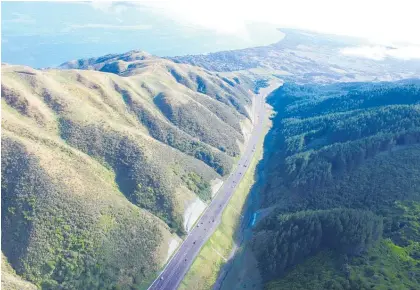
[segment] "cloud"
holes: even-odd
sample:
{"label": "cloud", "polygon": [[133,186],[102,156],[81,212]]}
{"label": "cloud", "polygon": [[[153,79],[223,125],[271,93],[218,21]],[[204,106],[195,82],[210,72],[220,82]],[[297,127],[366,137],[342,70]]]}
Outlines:
{"label": "cloud", "polygon": [[15,17],[11,19],[5,19],[4,22],[9,23],[29,24],[33,24],[37,21],[30,16],[25,14],[16,13],[12,13],[12,17],[13,16]]}
{"label": "cloud", "polygon": [[191,1],[187,0],[169,1],[162,1],[158,0],[154,1],[141,0],[134,2],[137,6],[137,9],[143,9],[146,7],[152,10],[153,12],[161,14],[178,22],[199,27],[202,28],[212,30],[218,33],[227,34],[233,34],[246,37],[249,35],[246,27],[248,18],[248,13],[245,11],[248,3],[244,3],[236,0],[228,1],[215,0],[211,1]]}
{"label": "cloud", "polygon": [[121,25],[105,24],[90,23],[86,24],[71,24],[66,27],[63,32],[67,32],[80,29],[93,29],[124,30],[148,30],[152,28],[152,26],[150,25]]}
{"label": "cloud", "polygon": [[111,8],[113,5],[113,3],[112,2],[102,1],[94,1],[90,2],[87,2],[95,9],[106,13],[111,12]]}
{"label": "cloud", "polygon": [[[223,34],[247,37],[252,23],[268,23],[279,27],[304,29],[319,32],[360,37],[369,39],[373,44],[395,45],[403,42],[420,45],[420,34],[417,29],[420,25],[420,18],[417,13],[420,9],[420,1],[414,0],[385,1],[381,0],[356,0],[348,1],[326,0],[284,0],[280,1],[264,0],[256,0],[252,1],[242,0],[137,0],[133,2],[117,1],[111,2],[107,1],[71,2],[79,4],[88,5],[97,11],[92,12],[106,13],[110,20],[113,16],[118,24],[122,20],[126,23],[125,13],[130,12],[136,9],[154,14],[156,18],[163,17],[168,18],[186,27],[195,27],[199,29],[207,29]],[[8,20],[14,22],[29,23],[34,20],[26,15],[15,14],[15,18]],[[133,26],[121,26],[117,28],[113,26],[98,26],[90,28],[121,29],[138,29]]]}
{"label": "cloud", "polygon": [[130,6],[134,6],[129,2],[121,2],[101,1],[93,1],[88,3],[95,9],[101,11],[105,13],[111,13],[120,14],[127,10]]}
{"label": "cloud", "polygon": [[352,56],[363,57],[376,60],[382,60],[388,57],[390,57],[407,60],[412,59],[420,59],[420,46],[409,46],[397,47],[375,46],[360,46],[358,47],[349,47],[345,48],[340,51],[343,55],[348,55]]}
{"label": "cloud", "polygon": [[376,43],[394,44],[398,42],[414,43],[420,45],[420,36],[418,29],[420,22],[418,15],[420,8],[420,2],[416,0],[385,1],[381,0],[356,0],[348,1],[326,0],[285,0],[281,1],[263,0],[254,1],[238,0],[208,0],[204,1],[190,0],[138,0],[132,3],[118,2],[119,5],[137,5],[138,9],[147,7],[160,14],[181,23],[191,24],[213,30],[220,33],[239,35],[247,35],[247,24],[259,22],[277,25],[281,27],[286,27],[312,30],[317,32],[353,36],[367,38]]}
{"label": "cloud", "polygon": [[98,1],[90,2],[90,5],[95,9],[108,14],[120,14],[125,11],[131,9],[135,9],[143,11],[146,9],[150,12],[169,18],[179,23],[185,24],[215,31],[218,33],[242,35],[247,38],[248,34],[246,27],[246,23],[242,19],[238,19],[238,7],[242,6],[234,1],[221,1],[217,0],[209,1],[201,1],[179,0],[174,1],[162,0],[137,0],[134,2],[116,1],[112,2]]}

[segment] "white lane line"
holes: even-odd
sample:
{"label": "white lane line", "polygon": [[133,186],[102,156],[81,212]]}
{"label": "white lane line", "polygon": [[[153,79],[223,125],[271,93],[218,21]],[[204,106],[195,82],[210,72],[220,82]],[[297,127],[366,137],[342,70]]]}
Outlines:
{"label": "white lane line", "polygon": [[243,217],[243,215],[234,207],[228,203],[227,206],[231,208],[231,210],[232,208],[234,212],[235,210],[235,214],[236,212],[239,216]]}
{"label": "white lane line", "polygon": [[[176,253],[174,253],[163,269],[159,274],[157,277],[147,289],[148,290],[152,288],[156,282],[160,280],[160,278],[165,271],[170,265],[170,264],[175,257],[180,254],[180,251],[182,247],[187,240],[192,234],[194,230],[191,230],[178,248],[177,249]],[[219,195],[219,194],[225,186],[228,190],[229,189],[226,183],[234,174],[233,172],[232,172],[221,187],[220,187],[218,191],[210,203],[206,208],[196,223],[194,224],[193,229],[195,229],[196,225],[201,221],[213,203]],[[258,125],[260,124],[256,124],[254,127],[256,135],[257,134],[259,134]],[[238,183],[242,180],[243,176],[242,174],[239,174],[238,179],[239,177],[239,181]],[[170,279],[176,272],[175,270],[175,273],[170,274]],[[164,279],[166,280],[164,285],[165,287],[168,280]],[[264,109],[263,105],[260,109],[260,111]],[[228,203],[223,206],[224,209],[229,203]],[[262,97],[262,101],[264,101],[265,97]],[[227,200],[229,201],[231,197],[232,196]],[[240,167],[238,165],[238,167],[236,169]],[[247,167],[245,171],[247,171]],[[241,159],[239,162],[242,161]],[[264,112],[259,112],[262,113]],[[185,258],[185,253],[184,256]]]}
{"label": "white lane line", "polygon": [[226,263],[228,259],[226,258],[218,251],[211,245],[210,246],[216,254],[222,258],[222,260],[223,258]]}

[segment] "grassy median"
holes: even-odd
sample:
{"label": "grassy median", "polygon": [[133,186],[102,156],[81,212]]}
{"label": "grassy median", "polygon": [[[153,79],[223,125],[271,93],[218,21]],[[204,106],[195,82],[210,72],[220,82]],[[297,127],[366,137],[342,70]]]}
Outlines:
{"label": "grassy median", "polygon": [[220,270],[230,256],[235,245],[234,239],[237,228],[241,220],[241,214],[250,190],[255,181],[255,173],[256,167],[263,154],[263,138],[270,128],[270,123],[267,116],[264,128],[264,133],[257,147],[254,155],[249,167],[240,183],[238,185],[233,195],[225,209],[222,215],[221,223],[209,239],[202,248],[183,280],[178,289],[211,289],[217,278]]}

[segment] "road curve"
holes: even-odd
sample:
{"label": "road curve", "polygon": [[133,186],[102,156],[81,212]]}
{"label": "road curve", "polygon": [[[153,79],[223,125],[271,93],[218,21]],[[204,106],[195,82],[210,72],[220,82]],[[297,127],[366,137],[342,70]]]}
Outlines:
{"label": "road curve", "polygon": [[274,85],[260,90],[260,94],[256,95],[254,110],[255,110],[254,119],[254,127],[246,148],[236,167],[224,183],[195,226],[191,230],[186,238],[160,274],[149,287],[148,290],[175,290],[181,282],[200,250],[207,240],[219,225],[222,213],[229,201],[237,185],[241,180],[250,163],[255,152],[256,146],[262,136],[265,116],[266,112],[265,107],[265,98],[269,93],[275,89]]}

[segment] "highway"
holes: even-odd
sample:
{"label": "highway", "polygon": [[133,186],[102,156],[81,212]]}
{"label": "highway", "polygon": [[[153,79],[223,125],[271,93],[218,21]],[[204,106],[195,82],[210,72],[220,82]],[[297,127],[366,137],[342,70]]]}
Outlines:
{"label": "highway", "polygon": [[260,89],[260,93],[255,95],[254,116],[254,123],[253,130],[243,154],[236,167],[223,184],[212,201],[176,252],[156,279],[147,290],[175,290],[181,282],[200,250],[207,240],[219,225],[223,210],[227,205],[238,184],[241,180],[250,163],[255,152],[256,146],[261,139],[263,133],[263,129],[266,111],[265,106],[265,97],[277,87],[273,85],[266,88]]}

